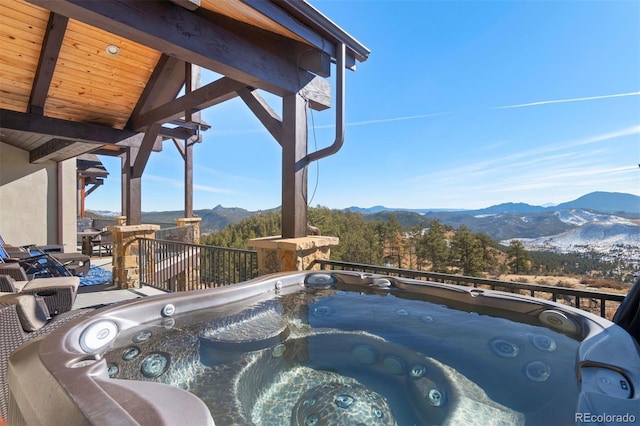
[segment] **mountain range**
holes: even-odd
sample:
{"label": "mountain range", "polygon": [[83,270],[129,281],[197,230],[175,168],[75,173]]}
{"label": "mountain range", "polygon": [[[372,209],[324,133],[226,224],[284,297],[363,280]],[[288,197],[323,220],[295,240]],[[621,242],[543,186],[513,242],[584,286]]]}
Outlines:
{"label": "mountain range", "polygon": [[[549,207],[535,206],[524,203],[506,203],[475,210],[415,209],[404,209],[376,206],[368,208],[352,207],[344,210],[362,213],[366,220],[388,220],[393,214],[404,227],[427,226],[434,219],[455,228],[464,225],[474,232],[484,232],[495,240],[505,243],[512,239],[521,239],[527,248],[563,251],[571,251],[577,247],[600,248],[605,251],[614,245],[640,247],[640,197],[633,194],[604,192],[593,192],[568,202]],[[249,211],[238,207],[228,208],[219,205],[212,209],[195,210],[194,214],[202,218],[201,227],[202,233],[215,232],[255,214],[263,214],[280,209]],[[183,215],[183,211],[166,211],[162,212],[142,212],[142,220],[146,223],[162,223],[175,224],[175,219]]]}
{"label": "mountain range", "polygon": [[477,210],[439,209],[413,209],[389,208],[382,206],[374,206],[369,208],[351,207],[346,210],[348,210],[365,214],[372,214],[387,211],[406,211],[425,214],[431,212],[458,212],[473,215],[492,214],[515,213],[537,213],[575,208],[586,209],[602,212],[613,213],[619,212],[640,214],[640,197],[635,195],[624,193],[600,192],[592,192],[571,201],[552,206],[545,207],[532,205],[524,203],[504,203]]}

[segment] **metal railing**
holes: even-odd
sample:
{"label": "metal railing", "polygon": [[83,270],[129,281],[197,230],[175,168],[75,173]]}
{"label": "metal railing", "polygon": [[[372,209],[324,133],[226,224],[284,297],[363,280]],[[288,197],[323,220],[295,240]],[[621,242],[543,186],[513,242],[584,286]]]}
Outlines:
{"label": "metal railing", "polygon": [[146,285],[171,292],[210,288],[229,285],[241,282],[257,277],[258,273],[257,260],[257,255],[255,251],[226,248],[156,239],[138,239],[139,245],[139,251],[140,283]]}
{"label": "metal railing", "polygon": [[527,294],[533,297],[544,298],[545,294],[553,301],[561,300],[575,307],[596,313],[603,317],[610,319],[620,303],[624,298],[624,294],[607,293],[591,290],[585,290],[547,285],[505,281],[440,273],[413,270],[354,263],[328,260],[316,260],[314,264],[319,264],[322,270],[346,270],[416,279],[481,288],[486,288],[520,294]]}

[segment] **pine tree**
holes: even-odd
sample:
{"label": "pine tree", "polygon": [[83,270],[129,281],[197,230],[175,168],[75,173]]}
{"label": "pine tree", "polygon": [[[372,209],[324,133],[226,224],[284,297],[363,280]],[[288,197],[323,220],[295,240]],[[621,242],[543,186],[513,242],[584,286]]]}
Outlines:
{"label": "pine tree", "polygon": [[512,271],[512,272],[517,274],[525,272],[528,270],[529,261],[529,257],[524,247],[523,243],[519,240],[511,240],[507,253],[509,260],[508,264]]}
{"label": "pine tree", "polygon": [[451,258],[454,265],[460,268],[464,276],[478,276],[484,268],[483,251],[478,239],[474,235],[464,224],[455,231],[451,244]]}

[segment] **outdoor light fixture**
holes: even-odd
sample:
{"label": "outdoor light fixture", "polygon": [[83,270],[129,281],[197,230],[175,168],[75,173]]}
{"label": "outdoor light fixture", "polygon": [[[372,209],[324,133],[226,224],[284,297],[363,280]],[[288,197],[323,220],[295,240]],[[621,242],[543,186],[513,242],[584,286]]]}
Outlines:
{"label": "outdoor light fixture", "polygon": [[105,51],[111,56],[116,56],[120,54],[120,49],[118,46],[111,44],[109,45],[107,45]]}

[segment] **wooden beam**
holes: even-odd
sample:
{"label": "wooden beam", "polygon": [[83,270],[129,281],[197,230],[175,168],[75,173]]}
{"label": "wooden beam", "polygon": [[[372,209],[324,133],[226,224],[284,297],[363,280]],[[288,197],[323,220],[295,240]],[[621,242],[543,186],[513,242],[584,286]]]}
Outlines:
{"label": "wooden beam", "polygon": [[238,93],[243,101],[271,134],[278,143],[282,146],[282,120],[277,114],[259,94],[255,91],[251,91],[246,88],[242,88]]}
{"label": "wooden beam", "polygon": [[[172,56],[176,56],[187,62],[202,66],[252,87],[260,88],[280,96],[296,93],[314,79],[315,75],[299,68],[297,63],[261,48],[239,36],[194,13],[168,2],[130,1],[44,0],[29,0],[30,2],[60,14],[96,27]],[[327,96],[323,96],[318,100],[310,98],[314,105],[321,105]]]}
{"label": "wooden beam", "polygon": [[158,123],[163,123],[183,117],[187,109],[191,109],[194,112],[223,102],[237,96],[236,91],[244,87],[244,84],[225,77],[224,77],[179,98],[130,119],[130,124],[131,128],[140,130],[151,124]]}
{"label": "wooden beam", "polygon": [[92,185],[92,187],[84,193],[86,198],[88,196],[93,192],[100,186],[104,183],[103,179],[98,179],[96,183]]}
{"label": "wooden beam", "polygon": [[54,138],[45,143],[37,148],[34,149],[29,152],[30,163],[41,163],[45,161],[49,160],[57,154],[61,150],[77,143],[76,141],[65,139],[60,139]]}
{"label": "wooden beam", "polygon": [[335,54],[334,44],[297,20],[289,13],[274,3],[269,2],[262,0],[241,0],[245,3],[257,11],[286,28],[319,50],[334,56]]}
{"label": "wooden beam", "polygon": [[332,103],[331,92],[331,88],[328,81],[320,77],[315,77],[298,92],[309,102],[309,107],[315,110],[322,110],[331,107]]}
{"label": "wooden beam", "polygon": [[294,238],[305,237],[307,233],[307,183],[303,161],[307,154],[307,122],[306,101],[298,94],[283,97],[283,126],[282,149],[282,238]]}
{"label": "wooden beam", "polygon": [[183,144],[177,139],[176,138],[172,138],[172,140],[176,148],[183,159],[184,160],[186,159],[185,154],[186,156],[185,148]]}
{"label": "wooden beam", "polygon": [[0,109],[0,128],[9,129],[46,135],[50,135],[55,138],[72,139],[76,141],[100,144],[107,143],[107,144],[116,143],[129,137],[133,136],[137,133],[129,130],[120,130],[105,126],[91,123],[76,122],[53,118],[31,113],[25,113],[2,109]]}
{"label": "wooden beam", "polygon": [[[178,58],[173,57],[163,54],[158,61],[154,70],[130,116],[137,117],[141,113],[160,106],[175,99],[178,95],[184,83],[184,76],[183,74],[184,62]],[[127,128],[131,128],[130,119]]]}
{"label": "wooden beam", "polygon": [[[295,62],[299,68],[306,70],[323,77],[329,77],[331,73],[332,54],[326,52],[332,52],[336,49],[333,44],[325,40],[325,46],[312,48],[309,44],[289,38],[219,14],[202,8],[195,13],[234,33],[258,47],[267,51],[288,61]],[[272,4],[261,0],[260,2],[266,4]]]}
{"label": "wooden beam", "polygon": [[159,135],[164,137],[171,138],[175,138],[185,140],[190,138],[196,134],[196,130],[183,127],[170,128],[166,127],[161,127],[159,131]]}
{"label": "wooden beam", "polygon": [[42,115],[47,96],[66,30],[68,18],[51,12],[43,41],[38,64],[36,71],[29,101],[28,111],[34,113]]}
{"label": "wooden beam", "polygon": [[145,168],[156,141],[161,126],[157,124],[152,125],[148,126],[144,133],[144,135],[132,167],[132,177],[137,178],[141,177]]}

